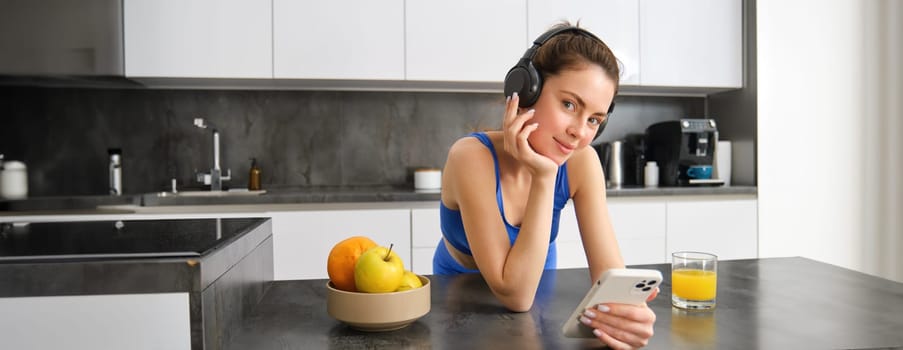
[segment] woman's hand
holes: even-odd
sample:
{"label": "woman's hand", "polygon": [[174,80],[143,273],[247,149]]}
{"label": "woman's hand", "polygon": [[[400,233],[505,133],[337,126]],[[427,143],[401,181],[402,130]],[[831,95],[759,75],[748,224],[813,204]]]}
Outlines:
{"label": "woman's hand", "polygon": [[533,175],[553,175],[557,172],[558,166],[553,160],[536,152],[531,146],[528,141],[529,135],[538,128],[538,123],[527,123],[534,116],[534,110],[532,109],[518,115],[518,108],[519,98],[516,92],[507,100],[505,115],[503,123],[504,139],[504,149],[519,161],[527,165]]}
{"label": "woman's hand", "polygon": [[[585,325],[593,329],[593,334],[601,341],[613,349],[634,349],[646,346],[653,335],[653,327],[656,317],[653,311],[645,305],[609,304],[600,304],[586,310],[580,320]],[[657,289],[646,301],[654,299],[658,291]]]}

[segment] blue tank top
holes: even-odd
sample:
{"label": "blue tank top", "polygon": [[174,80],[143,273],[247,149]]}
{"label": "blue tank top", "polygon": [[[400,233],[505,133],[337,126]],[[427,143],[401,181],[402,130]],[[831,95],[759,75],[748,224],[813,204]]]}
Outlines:
{"label": "blue tank top", "polygon": [[[555,244],[559,226],[560,211],[564,208],[570,196],[566,163],[560,166],[556,177],[551,228],[550,244],[544,269],[555,269],[557,260],[557,250]],[[440,201],[440,226],[443,237],[455,248],[465,254],[472,255],[465,233],[460,211],[449,209]],[[498,157],[491,140],[485,133],[472,133],[467,136],[475,137],[490,150],[495,165],[496,198],[500,214],[504,222],[510,243],[513,245],[519,233],[520,228],[510,224],[505,217],[500,183]],[[434,258],[434,274],[449,274],[467,272],[476,272],[476,270],[468,270],[463,268],[449,255],[441,239]]]}

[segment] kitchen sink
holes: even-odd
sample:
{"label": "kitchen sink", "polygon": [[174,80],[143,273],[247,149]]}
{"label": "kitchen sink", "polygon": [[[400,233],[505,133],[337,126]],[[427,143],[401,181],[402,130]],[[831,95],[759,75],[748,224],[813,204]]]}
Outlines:
{"label": "kitchen sink", "polygon": [[239,190],[217,191],[181,191],[173,193],[174,192],[158,192],[157,197],[222,197],[245,196],[256,196],[264,194],[268,191],[264,190],[253,191],[247,190]]}

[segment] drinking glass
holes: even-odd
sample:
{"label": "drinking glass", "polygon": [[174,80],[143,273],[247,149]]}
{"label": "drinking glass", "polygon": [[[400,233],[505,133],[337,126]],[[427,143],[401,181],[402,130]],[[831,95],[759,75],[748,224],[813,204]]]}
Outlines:
{"label": "drinking glass", "polygon": [[715,308],[716,302],[717,280],[717,256],[709,253],[688,251],[681,251],[672,253],[672,272],[671,276],[672,288],[672,305],[682,309],[695,310],[710,310]]}

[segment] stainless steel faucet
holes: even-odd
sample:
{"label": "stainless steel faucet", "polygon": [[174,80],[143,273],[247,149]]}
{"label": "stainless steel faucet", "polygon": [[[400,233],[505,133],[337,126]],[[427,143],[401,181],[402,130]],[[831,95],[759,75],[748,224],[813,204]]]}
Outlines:
{"label": "stainless steel faucet", "polygon": [[213,135],[213,167],[211,168],[209,173],[196,173],[197,181],[206,185],[210,185],[210,191],[222,191],[222,182],[231,180],[231,169],[227,169],[227,175],[223,176],[220,164],[220,144],[219,133],[217,129],[202,118],[194,118],[194,125],[203,129],[211,128]]}

